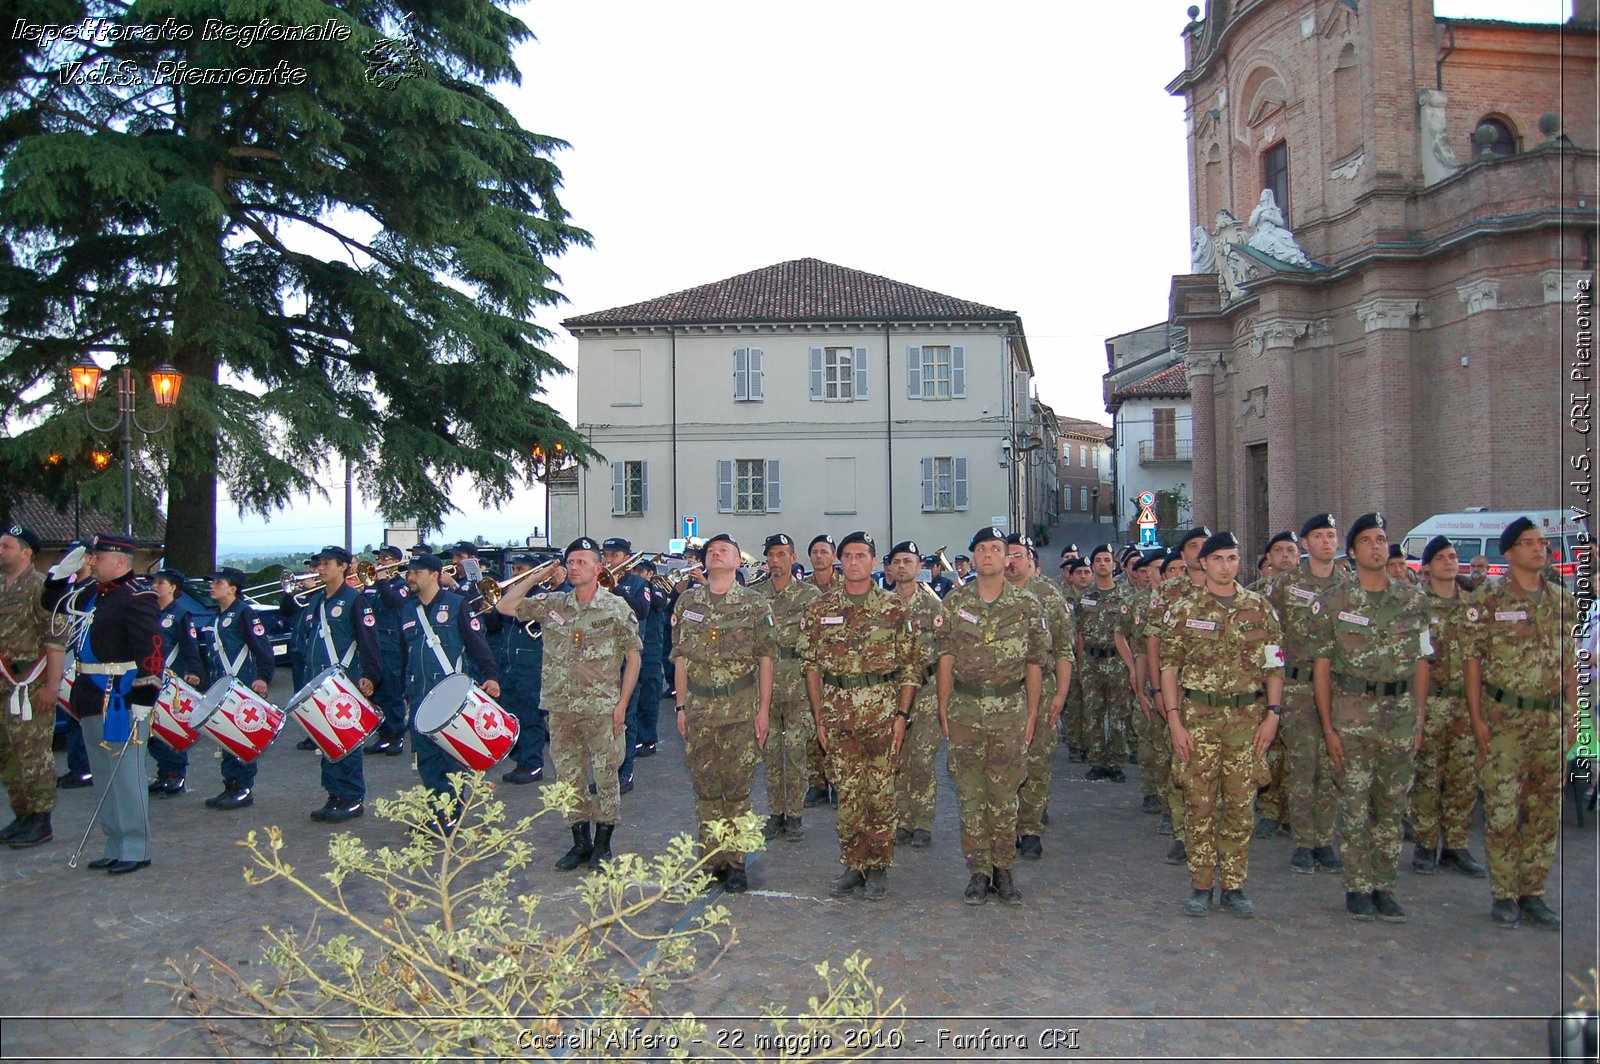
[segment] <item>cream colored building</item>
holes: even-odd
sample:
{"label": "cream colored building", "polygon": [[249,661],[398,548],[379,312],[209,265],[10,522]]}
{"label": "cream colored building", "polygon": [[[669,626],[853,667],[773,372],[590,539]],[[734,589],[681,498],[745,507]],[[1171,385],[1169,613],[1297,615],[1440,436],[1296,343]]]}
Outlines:
{"label": "cream colored building", "polygon": [[575,316],[562,324],[578,339],[578,426],[603,458],[578,475],[578,509],[586,535],[626,535],[638,550],[663,551],[691,516],[702,539],[726,530],[757,556],[765,535],[782,530],[804,545],[818,532],[870,531],[882,550],[909,537],[929,552],[944,543],[956,554],[981,524],[1032,530],[1025,449],[1038,446],[1029,431],[1032,366],[1019,315],[814,259],[800,259],[624,307]]}

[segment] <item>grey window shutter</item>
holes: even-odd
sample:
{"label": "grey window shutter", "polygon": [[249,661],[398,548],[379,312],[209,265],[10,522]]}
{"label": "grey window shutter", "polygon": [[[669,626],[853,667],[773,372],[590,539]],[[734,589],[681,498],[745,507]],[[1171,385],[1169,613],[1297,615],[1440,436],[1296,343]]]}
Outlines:
{"label": "grey window shutter", "polygon": [[932,512],[936,507],[935,460],[930,457],[925,457],[921,459],[922,512]]}
{"label": "grey window shutter", "polygon": [[968,468],[968,459],[964,457],[956,457],[952,459],[953,479],[952,492],[954,510],[963,511],[969,509]]}
{"label": "grey window shutter", "polygon": [[822,401],[824,397],[823,349],[819,348],[809,348],[810,368],[810,401]]}
{"label": "grey window shutter", "polygon": [[922,398],[921,372],[922,368],[922,354],[920,346],[907,346],[907,393],[909,399],[918,400]]}
{"label": "grey window shutter", "polygon": [[611,511],[613,515],[618,515],[626,512],[626,464],[621,461],[612,465],[612,506]]}
{"label": "grey window shutter", "polygon": [[780,460],[766,460],[765,465],[765,508],[767,513],[776,513],[781,511],[780,472]]}
{"label": "grey window shutter", "polygon": [[718,513],[732,513],[734,508],[734,476],[733,472],[734,464],[731,460],[717,460],[718,500]]}
{"label": "grey window shutter", "polygon": [[854,400],[862,400],[868,398],[868,386],[867,349],[863,347],[855,347],[853,354],[854,380]]}
{"label": "grey window shutter", "polygon": [[733,397],[735,401],[745,401],[748,397],[749,361],[749,348],[736,348],[733,353],[733,371],[734,393]]}
{"label": "grey window shutter", "polygon": [[758,348],[752,348],[749,352],[748,375],[749,379],[748,388],[748,396],[751,401],[764,401],[763,382],[763,350]]}
{"label": "grey window shutter", "polygon": [[640,472],[640,514],[648,513],[649,507],[648,460],[639,462]]}
{"label": "grey window shutter", "polygon": [[951,350],[952,365],[951,370],[951,389],[953,398],[966,398],[966,379],[965,350],[964,346],[953,346]]}

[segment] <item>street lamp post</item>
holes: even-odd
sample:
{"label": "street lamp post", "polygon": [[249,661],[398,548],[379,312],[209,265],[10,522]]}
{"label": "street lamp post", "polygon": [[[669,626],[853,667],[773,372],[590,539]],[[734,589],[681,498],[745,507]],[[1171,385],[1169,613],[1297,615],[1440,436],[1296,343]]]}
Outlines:
{"label": "street lamp post", "polygon": [[118,367],[118,417],[111,424],[102,426],[92,418],[90,406],[97,397],[103,370],[86,354],[69,370],[74,394],[82,405],[86,423],[97,432],[110,433],[121,429],[124,493],[124,534],[132,538],[132,459],[133,431],[136,427],[145,436],[155,435],[165,427],[181,390],[183,375],[169,364],[163,363],[148,374],[156,405],[161,412],[159,422],[149,428],[139,422],[136,412],[136,381],[131,367],[125,364]]}
{"label": "street lamp post", "polygon": [[535,475],[545,487],[545,534],[547,543],[553,548],[551,488],[555,475],[570,463],[571,457],[561,442],[555,441],[547,451],[542,444],[535,444],[532,450],[532,458]]}

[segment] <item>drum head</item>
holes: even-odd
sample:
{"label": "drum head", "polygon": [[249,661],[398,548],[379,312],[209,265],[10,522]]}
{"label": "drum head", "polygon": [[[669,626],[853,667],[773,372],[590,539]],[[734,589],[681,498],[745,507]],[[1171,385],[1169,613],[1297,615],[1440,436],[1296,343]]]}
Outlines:
{"label": "drum head", "polygon": [[230,690],[234,681],[234,677],[225,675],[214,682],[208,687],[190,719],[189,726],[193,729],[197,729],[218,709]]}
{"label": "drum head", "polygon": [[339,666],[330,666],[322,671],[312,678],[294,694],[286,705],[287,709],[291,710],[309,698],[317,691],[328,678],[343,671]]}
{"label": "drum head", "polygon": [[439,682],[424,698],[415,711],[414,726],[419,733],[430,734],[443,728],[464,704],[473,685],[471,677],[463,673],[452,673],[442,678]]}

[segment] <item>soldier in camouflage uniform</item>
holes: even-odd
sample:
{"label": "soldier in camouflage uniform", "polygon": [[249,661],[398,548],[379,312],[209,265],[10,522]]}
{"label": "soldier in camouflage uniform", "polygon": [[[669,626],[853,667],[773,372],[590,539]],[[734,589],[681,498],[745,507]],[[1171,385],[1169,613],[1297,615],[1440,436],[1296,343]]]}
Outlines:
{"label": "soldier in camouflage uniform", "polygon": [[931,834],[936,806],[937,782],[936,760],[944,738],[938,723],[936,678],[938,657],[937,633],[941,622],[941,599],[929,586],[918,581],[917,547],[912,543],[897,544],[886,561],[885,574],[894,582],[893,593],[908,610],[921,657],[920,685],[911,709],[912,724],[908,725],[896,777],[896,801],[898,824],[895,834],[895,845],[908,845],[914,849],[927,849],[931,844]]}
{"label": "soldier in camouflage uniform", "polygon": [[21,836],[43,842],[49,838],[55,790],[54,765],[51,750],[60,667],[56,666],[53,684],[45,647],[49,616],[40,603],[45,579],[33,566],[33,557],[41,542],[34,532],[15,524],[0,534],[0,697],[6,705],[0,706],[0,783],[4,784],[15,817],[0,833],[0,842],[12,843]]}
{"label": "soldier in camouflage uniform", "polygon": [[1344,880],[1347,912],[1353,920],[1405,921],[1405,913],[1392,894],[1401,846],[1400,821],[1405,812],[1414,769],[1414,757],[1423,737],[1431,647],[1428,605],[1412,587],[1394,582],[1386,572],[1388,544],[1382,516],[1371,512],[1354,521],[1346,538],[1347,552],[1356,565],[1356,578],[1334,586],[1311,603],[1310,645],[1313,662],[1313,690],[1326,745],[1336,775],[1344,837]]}
{"label": "soldier in camouflage uniform", "polygon": [[1067,608],[1065,600],[1054,584],[1037,574],[1033,544],[1027,537],[1014,533],[1007,537],[1007,578],[1015,586],[1032,592],[1045,608],[1050,631],[1050,667],[1043,673],[1040,705],[1047,708],[1046,720],[1036,727],[1027,752],[1027,774],[1019,791],[1017,846],[1020,858],[1035,860],[1042,856],[1042,838],[1050,793],[1052,758],[1055,750],[1058,721],[1063,712],[1076,660],[1076,632],[1072,614]]}
{"label": "soldier in camouflage uniform", "polygon": [[[1090,741],[1083,694],[1083,670],[1074,667],[1063,714],[1065,738],[1069,747],[1069,760],[1081,763],[1088,761]],[[1076,550],[1064,563],[1065,581],[1062,594],[1076,625],[1077,601],[1093,580],[1088,562],[1077,555]]]}
{"label": "soldier in camouflage uniform", "polygon": [[[1289,821],[1287,791],[1287,750],[1280,729],[1265,757],[1271,777],[1269,784],[1258,792],[1256,803],[1258,820],[1256,838],[1275,837]],[[1269,595],[1273,578],[1277,573],[1290,571],[1298,567],[1300,560],[1298,535],[1292,530],[1284,530],[1275,534],[1268,542],[1264,574],[1247,589],[1265,596]]]}
{"label": "soldier in camouflage uniform", "polygon": [[792,570],[796,557],[792,538],[780,533],[767,537],[764,547],[769,577],[754,588],[767,599],[773,618],[777,658],[774,668],[769,739],[764,749],[765,782],[769,814],[762,833],[770,840],[782,834],[788,842],[803,839],[803,800],[807,785],[807,746],[815,741],[815,727],[806,694],[804,673],[795,644],[806,608],[822,594],[811,582],[795,579]]}
{"label": "soldier in camouflage uniform", "polygon": [[983,905],[991,888],[1008,904],[1020,904],[1022,897],[1013,880],[1019,787],[1026,775],[1026,751],[1037,725],[1043,670],[1049,659],[1049,632],[1044,607],[1031,592],[1013,587],[1004,579],[1005,534],[996,527],[981,528],[969,545],[978,577],[943,599],[940,623],[938,697],[941,728],[949,741],[948,770],[956,787],[964,853],[970,876],[962,898],[969,905]]}
{"label": "soldier in camouflage uniform", "polygon": [[[1182,598],[1203,586],[1204,574],[1199,564],[1199,550],[1211,533],[1207,527],[1198,526],[1185,533],[1169,554],[1164,567],[1164,580],[1152,593],[1144,628],[1146,682],[1156,685],[1149,695],[1154,701],[1155,713],[1165,722],[1169,711],[1178,707],[1167,704],[1159,686],[1161,670],[1160,642],[1169,634],[1168,622],[1172,609]],[[1185,772],[1174,756],[1167,758],[1166,777],[1168,786],[1167,803],[1174,840],[1164,859],[1168,864],[1187,864],[1185,841],[1185,802],[1182,791]],[[1169,731],[1163,741],[1165,751],[1173,754]]]}
{"label": "soldier in camouflage uniform", "polygon": [[1207,579],[1204,590],[1185,597],[1172,610],[1162,666],[1164,702],[1181,707],[1167,718],[1176,757],[1187,768],[1185,785],[1187,857],[1192,889],[1183,911],[1190,916],[1204,917],[1212,905],[1214,873],[1221,871],[1221,907],[1241,918],[1253,917],[1254,905],[1243,893],[1253,821],[1252,805],[1259,779],[1265,772],[1264,752],[1275,736],[1281,712],[1282,671],[1281,629],[1267,599],[1238,585],[1239,550],[1233,533],[1224,532],[1208,537],[1198,552]]}
{"label": "soldier in camouflage uniform", "polygon": [[1486,877],[1488,870],[1474,859],[1467,847],[1468,821],[1478,793],[1477,751],[1462,679],[1463,659],[1470,640],[1468,613],[1478,595],[1461,590],[1455,580],[1460,568],[1457,550],[1444,536],[1436,536],[1425,545],[1421,557],[1428,578],[1421,587],[1430,610],[1430,638],[1435,652],[1430,660],[1428,704],[1423,743],[1417,755],[1409,818],[1414,830],[1413,870],[1419,874],[1432,875],[1444,866],[1476,878]]}
{"label": "soldier in camouflage uniform", "polygon": [[[567,815],[574,846],[555,863],[558,870],[572,870],[586,860],[591,869],[598,869],[612,857],[610,843],[620,819],[620,769],[624,755],[626,716],[639,675],[642,646],[636,612],[626,599],[614,594],[602,594],[598,582],[602,556],[600,544],[582,536],[567,546],[563,558],[572,590],[526,598],[531,583],[526,580],[508,589],[495,609],[521,623],[538,622],[545,648],[540,700],[547,707],[551,751],[559,778],[578,788],[579,802]],[[596,792],[591,799],[585,787],[592,766]]]}
{"label": "soldier in camouflage uniform", "polygon": [[1133,696],[1130,702],[1131,724],[1138,742],[1136,762],[1140,765],[1141,807],[1146,814],[1158,815],[1166,812],[1165,801],[1159,783],[1159,761],[1161,757],[1157,730],[1165,730],[1165,723],[1155,716],[1153,702],[1148,692],[1144,641],[1140,635],[1144,629],[1154,582],[1151,575],[1159,571],[1159,560],[1139,554],[1128,565],[1128,580],[1132,618],[1129,648],[1133,658]]}
{"label": "soldier in camouflage uniform", "polygon": [[1133,659],[1129,641],[1133,636],[1131,594],[1112,578],[1113,557],[1110,545],[1102,544],[1092,549],[1089,557],[1095,582],[1078,597],[1074,614],[1077,629],[1080,670],[1083,676],[1084,703],[1091,762],[1087,780],[1107,779],[1122,783],[1126,778],[1122,765],[1128,753],[1128,738],[1125,731],[1126,705],[1132,694]]}
{"label": "soldier in camouflage uniform", "polygon": [[[819,741],[828,756],[829,775],[839,794],[837,824],[844,872],[828,886],[830,896],[844,897],[861,888],[864,899],[879,900],[885,897],[887,868],[892,864],[896,823],[895,774],[907,728],[912,725],[911,708],[922,677],[922,663],[908,608],[895,595],[872,584],[875,544],[865,532],[855,532],[841,539],[838,552],[843,571],[840,586],[808,605],[796,644],[805,670],[807,693]],[[900,544],[895,551],[908,547],[917,556],[915,545]]]}
{"label": "soldier in camouflage uniform", "polygon": [[[766,597],[735,582],[741,558],[738,544],[726,533],[709,538],[705,546],[706,583],[686,591],[677,601],[673,612],[675,684],[678,729],[685,742],[685,756],[695,794],[702,844],[709,844],[708,824],[713,821],[734,819],[750,811],[750,795],[758,750],[767,740],[776,644],[772,614]],[[743,853],[716,851],[707,862],[728,893],[741,893],[748,889]]]}
{"label": "soldier in camouflage uniform", "polygon": [[[830,535],[822,533],[815,536],[808,546],[808,557],[813,570],[805,582],[825,593],[837,587],[837,575],[834,569],[836,557],[836,543]],[[823,805],[830,801],[831,786],[826,774],[826,759],[817,741],[814,728],[807,731],[807,767],[808,785],[803,804],[808,808]]]}
{"label": "soldier in camouflage uniform", "polygon": [[[1468,615],[1472,628],[1464,672],[1468,705],[1482,765],[1488,870],[1493,897],[1491,917],[1499,927],[1515,927],[1523,917],[1542,929],[1558,929],[1562,921],[1543,899],[1560,829],[1564,755],[1575,741],[1578,700],[1575,648],[1569,629],[1581,620],[1574,596],[1561,584],[1541,580],[1549,548],[1537,527],[1524,516],[1509,524],[1500,537],[1500,550],[1510,564],[1507,574],[1484,592]],[[1568,711],[1563,724],[1563,700]]]}
{"label": "soldier in camouflage uniform", "polygon": [[[1283,625],[1286,663],[1282,734],[1287,756],[1285,785],[1289,822],[1296,845],[1291,857],[1291,870],[1305,874],[1340,871],[1343,866],[1334,845],[1337,810],[1337,785],[1322,732],[1311,687],[1312,655],[1310,651],[1311,605],[1320,595],[1349,579],[1333,562],[1339,544],[1335,515],[1324,512],[1309,517],[1300,530],[1301,543],[1308,555],[1304,562],[1290,571],[1275,574],[1267,594]],[[1276,832],[1276,825],[1259,824],[1257,837]]]}

